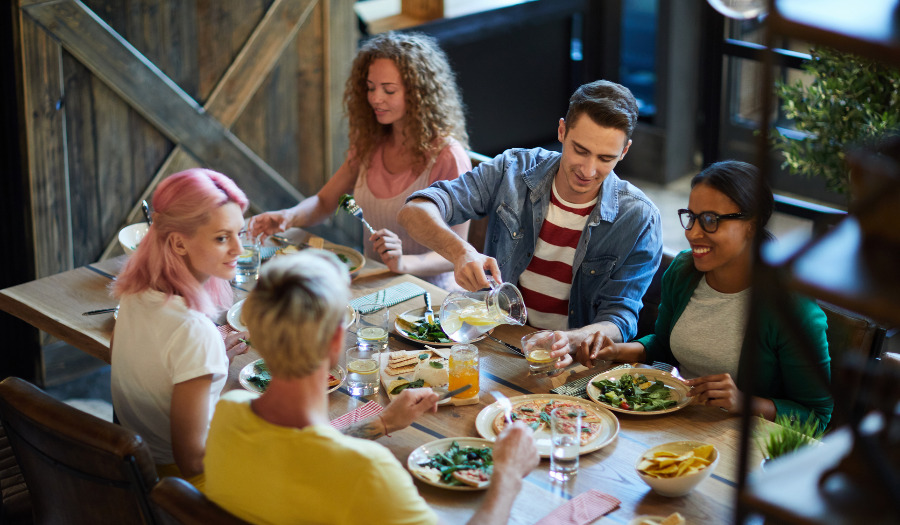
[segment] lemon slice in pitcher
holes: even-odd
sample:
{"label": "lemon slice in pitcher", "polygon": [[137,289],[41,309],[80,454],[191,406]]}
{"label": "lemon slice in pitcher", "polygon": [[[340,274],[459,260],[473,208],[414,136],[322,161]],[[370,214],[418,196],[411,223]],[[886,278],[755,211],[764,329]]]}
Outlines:
{"label": "lemon slice in pitcher", "polygon": [[364,375],[375,373],[378,368],[378,366],[375,360],[367,359],[355,359],[357,360],[350,361],[347,366],[349,372]]}

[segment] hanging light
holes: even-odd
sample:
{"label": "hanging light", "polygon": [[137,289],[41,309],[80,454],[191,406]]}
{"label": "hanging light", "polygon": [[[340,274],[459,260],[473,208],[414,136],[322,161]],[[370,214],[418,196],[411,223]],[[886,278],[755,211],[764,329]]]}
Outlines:
{"label": "hanging light", "polygon": [[767,10],[767,0],[707,0],[708,4],[720,13],[727,17],[735,19],[752,19],[761,17],[765,15]]}

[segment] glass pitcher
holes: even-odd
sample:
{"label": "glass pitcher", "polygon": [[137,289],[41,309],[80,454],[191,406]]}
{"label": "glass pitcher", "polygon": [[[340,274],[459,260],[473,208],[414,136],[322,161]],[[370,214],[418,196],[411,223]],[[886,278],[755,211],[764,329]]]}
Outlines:
{"label": "glass pitcher", "polygon": [[450,293],[442,303],[440,315],[440,325],[451,340],[462,343],[468,343],[501,324],[524,325],[527,317],[527,313],[523,298],[518,288],[509,283],[499,284],[489,277],[490,288],[472,292],[467,291]]}

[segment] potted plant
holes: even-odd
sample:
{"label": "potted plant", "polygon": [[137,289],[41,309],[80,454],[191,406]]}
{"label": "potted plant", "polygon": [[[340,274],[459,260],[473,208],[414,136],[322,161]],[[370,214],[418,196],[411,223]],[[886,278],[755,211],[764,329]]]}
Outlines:
{"label": "potted plant", "polygon": [[767,437],[757,442],[763,455],[763,466],[767,462],[818,441],[824,433],[824,429],[819,428],[818,421],[812,413],[805,422],[791,416],[782,414],[775,417],[775,423],[779,426],[770,432]]}
{"label": "potted plant", "polygon": [[811,76],[811,82],[777,83],[776,90],[786,117],[793,120],[797,131],[780,129],[772,137],[775,149],[784,153],[784,165],[793,174],[824,177],[827,187],[845,195],[850,188],[850,169],[846,159],[846,152],[856,146],[866,146],[900,131],[900,70],[888,67],[881,63],[823,47],[811,49],[811,58],[802,69]]}

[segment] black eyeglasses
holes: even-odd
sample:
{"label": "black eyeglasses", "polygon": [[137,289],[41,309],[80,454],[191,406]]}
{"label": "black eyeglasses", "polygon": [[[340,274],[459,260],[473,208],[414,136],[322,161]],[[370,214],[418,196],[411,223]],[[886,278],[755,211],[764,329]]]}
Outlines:
{"label": "black eyeglasses", "polygon": [[678,209],[681,224],[685,230],[689,230],[694,226],[695,219],[700,218],[699,224],[706,233],[713,233],[717,231],[719,221],[731,219],[739,219],[743,220],[751,217],[750,214],[742,212],[738,213],[724,214],[720,215],[710,211],[706,211],[696,214],[687,209]]}

